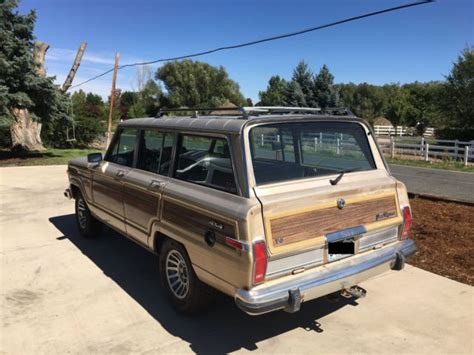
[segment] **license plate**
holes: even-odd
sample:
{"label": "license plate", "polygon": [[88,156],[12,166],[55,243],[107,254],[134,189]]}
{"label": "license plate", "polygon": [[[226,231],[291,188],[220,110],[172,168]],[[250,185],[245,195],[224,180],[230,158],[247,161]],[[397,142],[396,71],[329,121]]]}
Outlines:
{"label": "license plate", "polygon": [[348,238],[343,240],[334,242],[328,242],[328,261],[330,262],[344,258],[354,255],[355,249],[355,245],[354,238]]}

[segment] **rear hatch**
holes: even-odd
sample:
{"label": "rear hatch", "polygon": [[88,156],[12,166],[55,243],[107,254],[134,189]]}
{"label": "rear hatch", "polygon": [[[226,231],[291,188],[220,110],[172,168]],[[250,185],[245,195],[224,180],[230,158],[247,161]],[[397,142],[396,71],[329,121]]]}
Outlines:
{"label": "rear hatch", "polygon": [[[267,279],[280,275],[300,272],[307,268],[338,260],[396,240],[402,219],[397,196],[396,180],[390,176],[384,167],[375,145],[367,136],[367,130],[359,123],[339,122],[278,123],[259,126],[250,131],[253,167],[256,182],[255,193],[261,203],[269,256]],[[341,243],[352,243],[346,251],[337,248],[349,246]]]}
{"label": "rear hatch", "polygon": [[[284,187],[280,186],[269,189],[256,189],[257,195],[262,204],[266,237],[268,247],[272,256],[324,246],[326,242],[326,236],[336,232],[362,226],[365,234],[376,230],[399,225],[402,220],[398,206],[395,181],[385,173],[379,171],[370,173],[352,173],[358,176],[349,176],[335,187],[321,181],[310,184],[299,183],[298,189],[293,189],[289,186]],[[270,191],[278,189],[285,190],[279,193]],[[310,185],[305,188],[301,186]]]}

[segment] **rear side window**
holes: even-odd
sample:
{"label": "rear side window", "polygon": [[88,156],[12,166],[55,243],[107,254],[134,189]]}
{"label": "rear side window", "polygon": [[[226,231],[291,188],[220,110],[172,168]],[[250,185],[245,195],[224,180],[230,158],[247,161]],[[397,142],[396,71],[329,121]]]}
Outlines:
{"label": "rear side window", "polygon": [[228,143],[226,139],[222,138],[191,135],[181,135],[178,147],[177,160],[176,168],[173,174],[175,178],[193,183],[202,185],[236,194],[237,192]]}
{"label": "rear side window", "polygon": [[166,133],[151,129],[141,131],[138,159],[137,164],[137,168],[143,170],[164,175],[168,175],[169,167],[173,145],[173,139],[174,135],[171,133]]}
{"label": "rear side window", "polygon": [[136,142],[137,130],[128,128],[119,131],[113,143],[109,150],[106,160],[117,164],[131,167],[133,163],[133,160]]}

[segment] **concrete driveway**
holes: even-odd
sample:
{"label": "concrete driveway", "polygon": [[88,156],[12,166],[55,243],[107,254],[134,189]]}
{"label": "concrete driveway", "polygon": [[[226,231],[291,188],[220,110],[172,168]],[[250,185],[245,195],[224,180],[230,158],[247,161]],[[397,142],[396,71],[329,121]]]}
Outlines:
{"label": "concrete driveway", "polygon": [[417,194],[423,194],[442,197],[467,202],[474,203],[474,173],[452,171],[437,169],[415,167],[399,165],[390,165],[390,170],[395,177],[406,184],[409,192]]}
{"label": "concrete driveway", "polygon": [[65,199],[62,194],[66,184],[65,166],[44,167],[0,168],[0,239],[1,276],[0,291],[1,305],[0,353],[10,354],[55,353],[152,353],[219,353],[255,351],[265,353],[473,353],[473,288],[410,266],[400,272],[389,272],[361,285],[368,291],[367,298],[356,300],[323,298],[303,305],[300,313],[292,314],[278,312],[258,317],[247,316],[235,307],[232,300],[224,296],[219,297],[213,308],[206,313],[194,318],[181,317],[169,307],[158,281],[155,257],[132,242],[108,230],[97,240],[82,240],[76,230],[73,212],[73,202]]}

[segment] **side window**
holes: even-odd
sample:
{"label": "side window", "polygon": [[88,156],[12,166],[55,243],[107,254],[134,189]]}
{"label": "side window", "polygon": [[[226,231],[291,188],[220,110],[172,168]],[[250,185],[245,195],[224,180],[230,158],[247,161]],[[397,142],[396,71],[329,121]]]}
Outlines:
{"label": "side window", "polygon": [[134,150],[135,152],[136,136],[137,130],[128,128],[129,129],[122,129],[114,141],[113,145],[110,149],[106,160],[112,162],[122,165],[131,167],[133,162]]}
{"label": "side window", "polygon": [[140,169],[164,175],[168,175],[172,150],[173,148],[174,135],[171,133],[165,133],[152,129],[148,129],[143,131],[140,138],[140,142],[137,166],[138,169]]}
{"label": "side window", "polygon": [[232,193],[237,192],[228,143],[226,139],[214,137],[209,137],[189,135],[181,135],[178,150],[176,167],[174,173],[174,177],[178,179],[222,190]]}
{"label": "side window", "polygon": [[140,139],[139,152],[137,164],[137,168],[139,169],[157,173],[158,171],[162,148],[164,134],[155,130],[144,130],[141,135]]}

